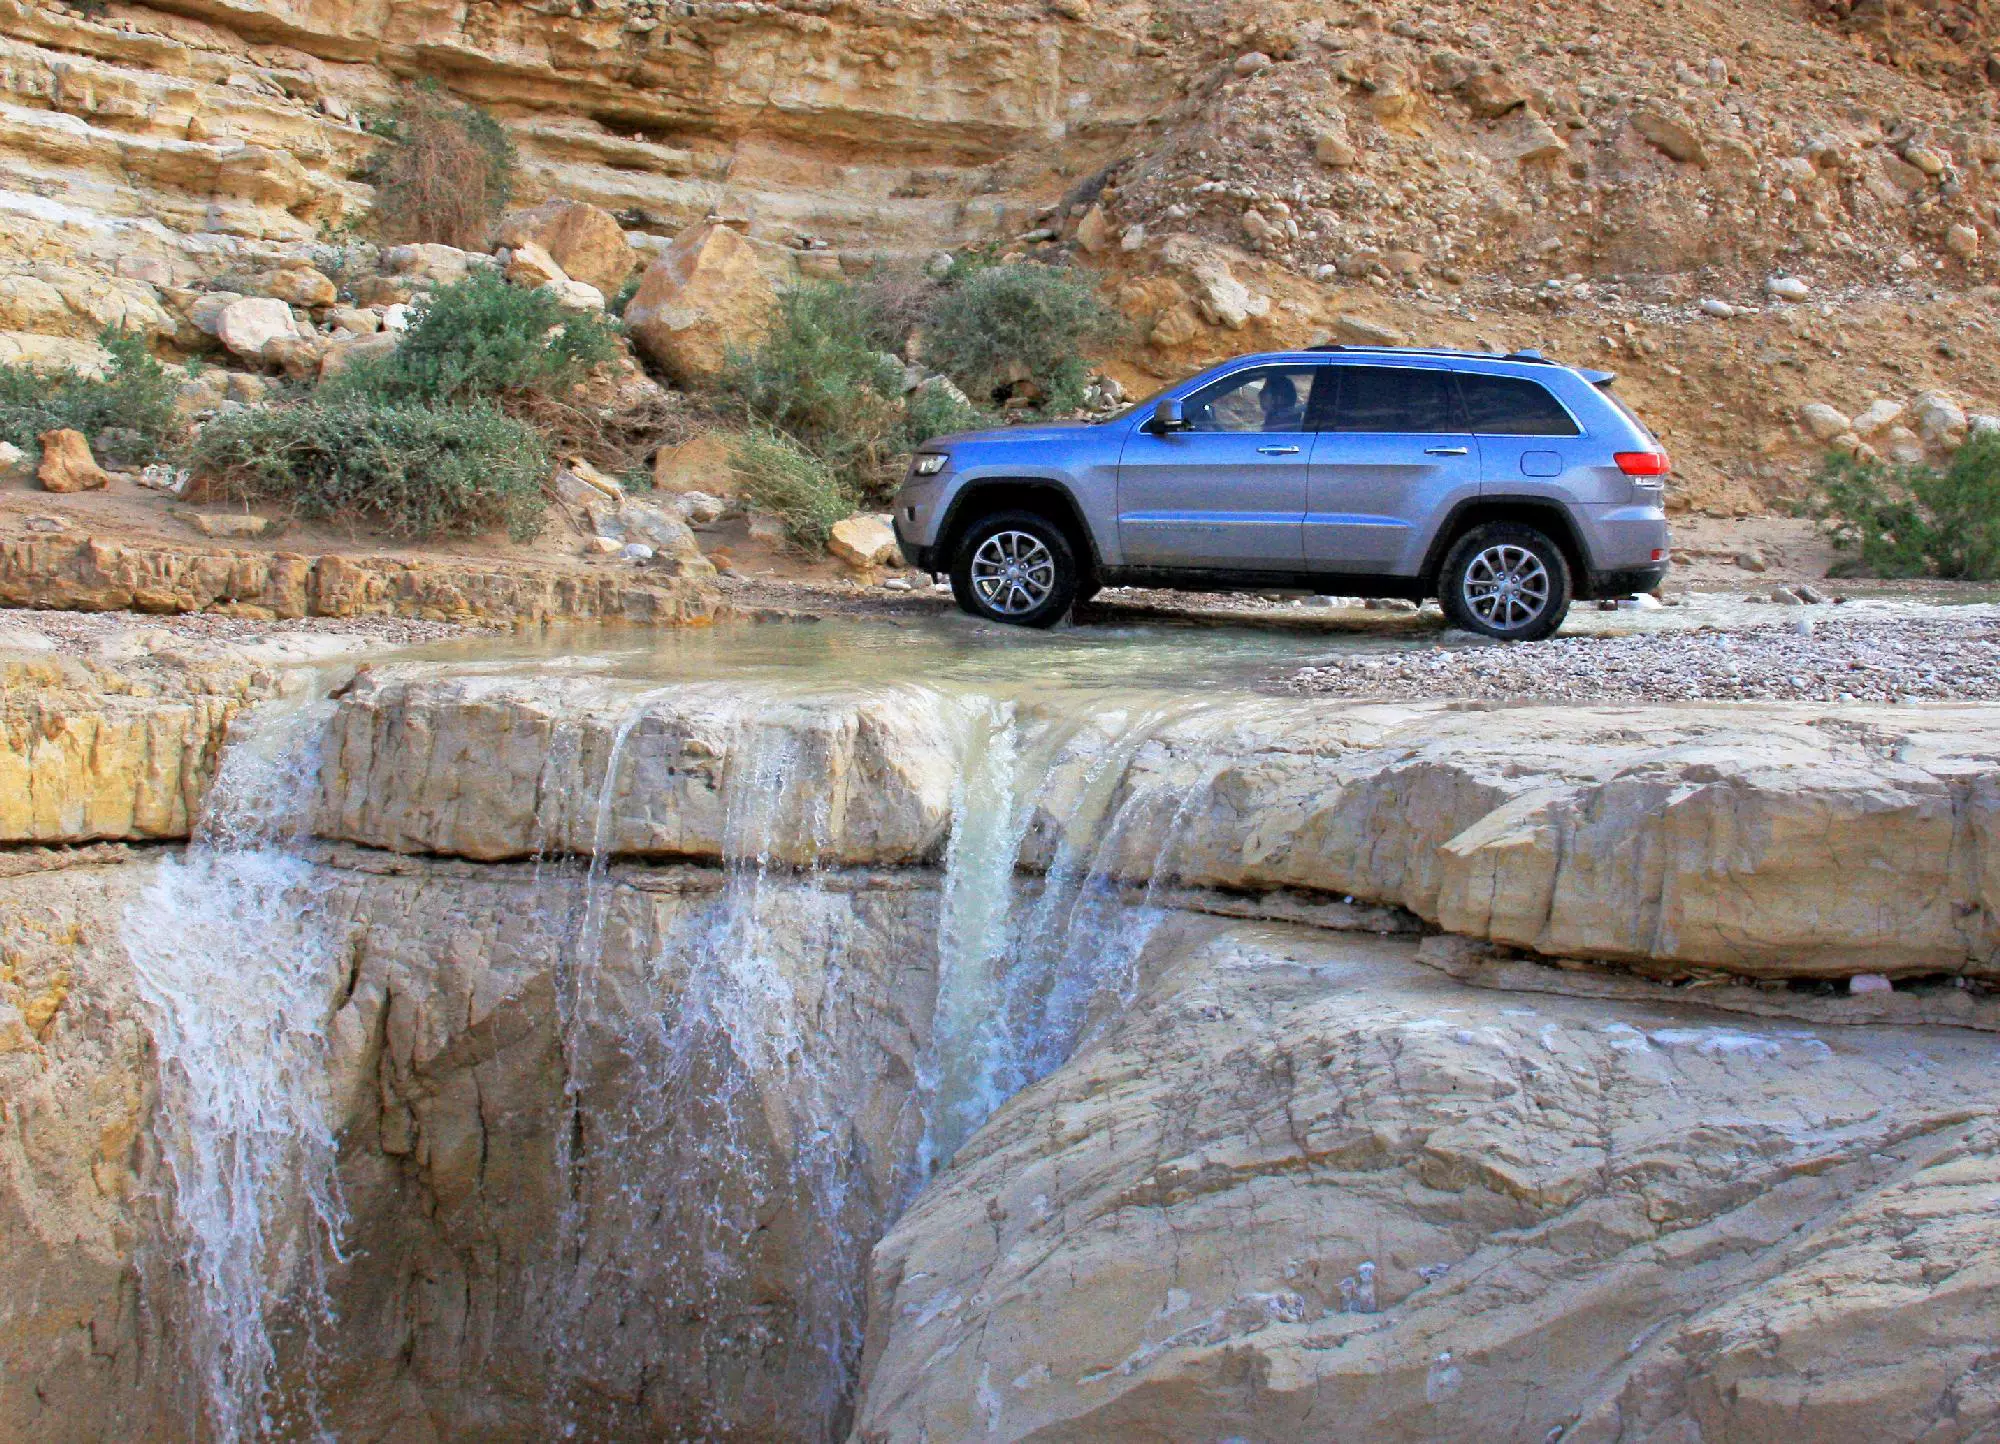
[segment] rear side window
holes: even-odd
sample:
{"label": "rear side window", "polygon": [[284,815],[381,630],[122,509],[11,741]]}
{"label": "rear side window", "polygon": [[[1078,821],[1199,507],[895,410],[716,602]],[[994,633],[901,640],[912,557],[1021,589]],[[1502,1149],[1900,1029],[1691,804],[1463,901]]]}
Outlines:
{"label": "rear side window", "polygon": [[1382,433],[1462,433],[1465,429],[1450,371],[1398,367],[1344,366],[1338,368],[1341,386],[1331,430],[1339,432]]}
{"label": "rear side window", "polygon": [[1580,428],[1559,401],[1540,383],[1523,378],[1460,372],[1458,377],[1472,433],[1495,436],[1579,436]]}

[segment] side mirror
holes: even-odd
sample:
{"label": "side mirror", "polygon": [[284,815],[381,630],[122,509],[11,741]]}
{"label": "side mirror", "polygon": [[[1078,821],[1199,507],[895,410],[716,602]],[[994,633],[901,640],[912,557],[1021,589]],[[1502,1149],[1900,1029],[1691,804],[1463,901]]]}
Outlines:
{"label": "side mirror", "polygon": [[1153,412],[1151,428],[1155,433],[1163,435],[1191,430],[1191,424],[1185,416],[1181,400],[1169,398],[1159,402]]}

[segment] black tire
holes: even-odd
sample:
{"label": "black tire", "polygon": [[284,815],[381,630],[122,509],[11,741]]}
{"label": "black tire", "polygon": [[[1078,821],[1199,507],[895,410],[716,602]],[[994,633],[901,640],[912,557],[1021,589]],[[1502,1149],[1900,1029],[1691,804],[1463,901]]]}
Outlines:
{"label": "black tire", "polygon": [[962,535],[951,559],[950,581],[959,607],[970,614],[1006,624],[1046,628],[1065,618],[1074,605],[1081,579],[1074,550],[1064,530],[1043,516],[1023,511],[1005,511],[979,519]]}
{"label": "black tire", "polygon": [[1542,531],[1523,523],[1497,522],[1479,526],[1466,533],[1450,548],[1438,579],[1438,595],[1447,619],[1459,629],[1503,641],[1533,641],[1548,638],[1562,625],[1574,597],[1570,567],[1560,547]]}

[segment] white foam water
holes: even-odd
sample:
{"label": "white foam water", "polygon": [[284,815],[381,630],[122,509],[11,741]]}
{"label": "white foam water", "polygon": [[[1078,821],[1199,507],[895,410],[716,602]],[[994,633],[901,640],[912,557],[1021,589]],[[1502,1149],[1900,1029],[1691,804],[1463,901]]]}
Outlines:
{"label": "white foam water", "polygon": [[260,1437],[280,1426],[319,1434],[311,1380],[295,1399],[274,1398],[278,1335],[288,1328],[302,1332],[308,1375],[317,1357],[318,1331],[332,1320],[324,1273],[344,1223],[328,1104],[328,1025],[344,975],[336,943],[320,916],[326,881],[300,856],[325,707],[303,699],[270,703],[234,721],[203,816],[183,857],[166,859],[124,919],[124,943],[134,968],[157,1056],[158,1100],[154,1125],[169,1185],[161,1207],[182,1297],[167,1301],[167,1313],[180,1324],[207,1436],[223,1444]]}

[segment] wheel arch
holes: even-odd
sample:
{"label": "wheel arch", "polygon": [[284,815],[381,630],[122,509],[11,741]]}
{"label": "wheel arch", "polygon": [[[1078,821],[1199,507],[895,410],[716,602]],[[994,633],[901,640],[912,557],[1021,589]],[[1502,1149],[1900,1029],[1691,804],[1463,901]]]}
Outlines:
{"label": "wheel arch", "polygon": [[1590,568],[1583,541],[1564,505],[1544,498],[1495,496],[1474,498],[1460,504],[1437,530],[1428,551],[1420,574],[1426,596],[1438,596],[1439,575],[1447,556],[1459,540],[1475,527],[1496,522],[1515,522],[1533,526],[1547,534],[1562,552],[1571,574],[1572,596],[1583,601],[1592,596]]}
{"label": "wheel arch", "polygon": [[1064,531],[1085,580],[1094,580],[1103,570],[1094,537],[1074,496],[1062,483],[1044,478],[986,477],[966,484],[954,497],[938,532],[936,561],[947,569],[966,531],[981,518],[1004,510],[1021,510],[1042,516]]}

